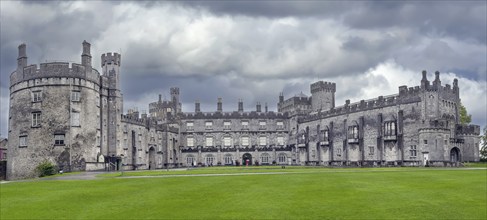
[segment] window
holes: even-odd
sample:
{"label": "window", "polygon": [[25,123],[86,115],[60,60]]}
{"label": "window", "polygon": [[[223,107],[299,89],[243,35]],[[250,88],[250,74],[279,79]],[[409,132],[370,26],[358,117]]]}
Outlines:
{"label": "window", "polygon": [[35,91],[33,92],[32,93],[32,102],[38,102],[42,101],[42,92],[40,91]]}
{"label": "window", "polygon": [[270,156],[268,153],[264,153],[262,154],[261,155],[261,163],[264,164],[269,164]]}
{"label": "window", "polygon": [[343,149],[338,148],[337,151],[337,156],[341,156],[342,150]]}
{"label": "window", "polygon": [[186,158],[186,162],[188,166],[194,166],[195,159],[193,155],[188,155]]}
{"label": "window", "polygon": [[369,155],[374,155],[374,153],[375,147],[373,146],[369,146]]}
{"label": "window", "polygon": [[231,137],[227,136],[223,138],[224,146],[231,146]]}
{"label": "window", "polygon": [[396,136],[396,122],[394,121],[389,121],[384,123],[384,136]]}
{"label": "window", "polygon": [[259,129],[262,130],[266,129],[266,121],[259,121]]}
{"label": "window", "polygon": [[259,136],[259,145],[262,146],[268,145],[267,144],[267,138],[265,136],[261,136],[260,138]]}
{"label": "window", "polygon": [[205,123],[205,127],[207,130],[211,130],[212,129],[212,125],[213,125],[212,121],[208,121],[206,122]]}
{"label": "window", "polygon": [[242,129],[248,129],[249,122],[247,121],[243,121],[241,122],[242,124]]}
{"label": "window", "polygon": [[427,140],[423,140],[423,142],[424,144],[428,144],[428,141]]}
{"label": "window", "polygon": [[95,103],[96,101],[96,106],[99,107],[100,105],[100,97],[98,96],[96,96],[96,100]]}
{"label": "window", "polygon": [[187,137],[187,146],[189,147],[193,147],[194,145],[194,138],[192,137]]}
{"label": "window", "polygon": [[[123,148],[124,150],[128,150],[128,140],[125,138],[123,142]],[[97,135],[97,140],[99,140],[99,138]]]}
{"label": "window", "polygon": [[348,129],[348,139],[357,139],[359,138],[358,131],[358,126],[349,126]]}
{"label": "window", "polygon": [[278,121],[276,124],[278,130],[282,130],[284,127],[284,125],[282,121]]}
{"label": "window", "polygon": [[282,136],[278,136],[277,139],[277,145],[281,146],[284,145],[284,137]]}
{"label": "window", "polygon": [[233,160],[231,155],[230,154],[226,154],[224,157],[224,164],[227,165],[231,165],[233,164]]}
{"label": "window", "polygon": [[80,91],[72,91],[71,94],[71,101],[79,102],[80,101],[80,97],[81,93]]}
{"label": "window", "polygon": [[189,130],[193,130],[194,123],[192,122],[187,122],[186,125],[186,129]]}
{"label": "window", "polygon": [[65,138],[65,134],[55,134],[54,137],[54,144],[57,145],[64,145],[65,143],[64,144]]}
{"label": "window", "polygon": [[286,159],[287,159],[286,155],[284,153],[280,153],[278,156],[278,162],[281,163],[286,163]]}
{"label": "window", "polygon": [[32,127],[38,127],[40,126],[41,118],[41,113],[39,112],[36,112],[32,113]]}
{"label": "window", "polygon": [[231,122],[229,121],[224,121],[223,129],[226,130],[230,130],[231,128]]}
{"label": "window", "polygon": [[71,126],[80,126],[80,113],[78,112],[72,112],[71,115]]}
{"label": "window", "polygon": [[27,136],[23,135],[25,136],[19,136],[19,147],[27,147]]}
{"label": "window", "polygon": [[328,142],[329,140],[329,131],[328,130],[324,130],[323,135],[323,141]]}
{"label": "window", "polygon": [[244,146],[249,146],[249,137],[245,136],[241,138],[241,145]]}
{"label": "window", "polygon": [[206,142],[205,140],[206,146],[213,146],[213,137],[206,137]]}
{"label": "window", "polygon": [[214,161],[214,156],[210,154],[208,154],[205,159],[206,163],[207,164],[205,165],[212,166]]}
{"label": "window", "polygon": [[410,150],[410,156],[412,157],[416,157],[417,155],[416,145],[411,145]]}
{"label": "window", "polygon": [[7,154],[5,151],[3,154],[2,160],[7,160]]}

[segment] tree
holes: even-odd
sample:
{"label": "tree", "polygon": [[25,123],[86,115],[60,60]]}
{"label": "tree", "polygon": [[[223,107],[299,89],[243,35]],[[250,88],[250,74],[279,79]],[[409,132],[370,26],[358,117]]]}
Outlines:
{"label": "tree", "polygon": [[460,124],[465,125],[470,123],[471,121],[471,115],[469,115],[465,107],[461,102],[459,108]]}
{"label": "tree", "polygon": [[481,142],[481,146],[482,146],[480,150],[480,157],[481,161],[487,161],[487,126],[485,126],[483,130],[483,135],[480,136]]}

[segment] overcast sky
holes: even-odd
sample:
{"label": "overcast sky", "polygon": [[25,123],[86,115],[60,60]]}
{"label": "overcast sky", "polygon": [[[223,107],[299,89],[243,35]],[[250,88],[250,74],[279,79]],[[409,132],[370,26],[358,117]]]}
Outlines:
{"label": "overcast sky", "polygon": [[374,2],[360,1],[350,2],[328,1],[275,1],[151,2],[108,1],[66,2],[39,2],[1,1],[0,37],[1,47],[0,105],[0,136],[7,136],[9,89],[9,75],[16,68],[17,46],[26,42],[29,65],[47,61],[60,60],[81,63],[81,44],[84,39],[91,43],[94,66],[99,70],[101,53],[118,52],[122,54],[121,86],[124,97],[124,110],[137,107],[140,111],[147,110],[149,102],[157,100],[160,93],[169,99],[169,87],[179,86],[184,111],[193,111],[196,98],[202,101],[202,111],[215,111],[217,97],[223,97],[224,111],[236,111],[238,98],[243,98],[245,110],[255,110],[255,102],[268,103],[270,110],[275,110],[279,92],[283,91],[286,99],[301,92],[309,95],[309,83],[320,80],[337,82],[336,105],[342,105],[347,98],[353,102],[397,93],[400,85],[419,86],[422,70],[427,70],[432,81],[434,71],[439,70],[442,84],[450,84],[458,77],[462,101],[473,118],[473,123],[486,126],[487,88],[486,82],[487,68],[487,7],[485,1],[407,1],[403,2],[381,1]]}

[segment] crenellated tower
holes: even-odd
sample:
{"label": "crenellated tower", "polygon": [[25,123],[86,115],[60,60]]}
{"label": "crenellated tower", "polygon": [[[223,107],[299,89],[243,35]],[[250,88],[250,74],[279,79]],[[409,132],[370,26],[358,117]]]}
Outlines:
{"label": "crenellated tower", "polygon": [[103,76],[102,77],[102,106],[101,110],[103,119],[102,122],[103,126],[102,131],[103,140],[101,152],[115,162],[118,156],[117,152],[117,141],[121,137],[117,137],[118,131],[117,132],[118,126],[121,122],[121,115],[123,112],[123,98],[120,89],[120,77],[121,55],[117,53],[109,53],[101,55],[101,64]]}
{"label": "crenellated tower", "polygon": [[331,109],[335,107],[335,99],[336,85],[337,84],[329,82],[319,81],[310,85],[311,94],[312,94],[311,100],[312,108],[313,111],[326,111]]}

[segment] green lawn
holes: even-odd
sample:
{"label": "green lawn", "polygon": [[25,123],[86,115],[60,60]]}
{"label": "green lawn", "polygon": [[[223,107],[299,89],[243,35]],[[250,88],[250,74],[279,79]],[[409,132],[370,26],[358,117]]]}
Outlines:
{"label": "green lawn", "polygon": [[487,219],[487,169],[464,170],[460,169],[392,168],[347,169],[297,168],[277,169],[270,167],[256,168],[209,168],[184,171],[154,171],[135,173],[125,171],[124,175],[162,174],[206,174],[221,173],[225,174],[271,172],[288,172],[283,174],[269,175],[195,176],[168,176],[149,178],[122,178],[105,176],[96,180],[37,181],[0,184],[0,219],[168,219],[323,219],[327,218],[346,219]]}

